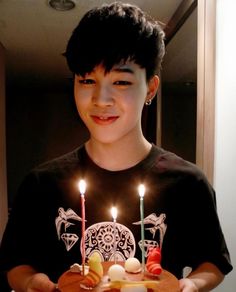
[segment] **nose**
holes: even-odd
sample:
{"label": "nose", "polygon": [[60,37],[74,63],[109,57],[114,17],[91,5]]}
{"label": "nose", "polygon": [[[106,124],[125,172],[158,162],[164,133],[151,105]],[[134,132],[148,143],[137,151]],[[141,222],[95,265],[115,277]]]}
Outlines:
{"label": "nose", "polygon": [[93,93],[93,97],[92,98],[93,104],[97,106],[104,107],[113,105],[114,101],[112,94],[112,92],[111,88],[107,85],[103,85],[99,84],[100,85],[97,85]]}

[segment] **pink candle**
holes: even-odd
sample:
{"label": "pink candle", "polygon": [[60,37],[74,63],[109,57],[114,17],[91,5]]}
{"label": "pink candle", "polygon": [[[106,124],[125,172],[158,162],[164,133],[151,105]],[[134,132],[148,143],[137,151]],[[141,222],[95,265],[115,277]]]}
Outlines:
{"label": "pink candle", "polygon": [[86,189],[86,184],[84,180],[80,180],[79,183],[79,189],[81,197],[81,204],[82,228],[81,240],[82,254],[82,275],[85,275],[85,197],[84,197]]}
{"label": "pink candle", "polygon": [[145,268],[145,250],[144,243],[145,239],[144,228],[144,204],[145,186],[142,184],[140,184],[138,188],[138,192],[140,197],[140,208],[141,226],[141,237],[142,255],[142,271],[144,274]]}

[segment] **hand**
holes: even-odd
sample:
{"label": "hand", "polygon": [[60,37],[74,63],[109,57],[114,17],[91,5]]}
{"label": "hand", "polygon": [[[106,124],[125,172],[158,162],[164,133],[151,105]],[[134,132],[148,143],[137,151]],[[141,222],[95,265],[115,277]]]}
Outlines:
{"label": "hand", "polygon": [[197,292],[199,291],[195,284],[192,280],[187,278],[182,278],[184,279],[180,279],[179,284],[180,282],[180,291],[183,292]]}
{"label": "hand", "polygon": [[50,280],[47,275],[46,275],[42,273],[36,273],[30,278],[27,284],[26,291],[27,292],[52,292],[56,291],[56,284],[51,281]]}

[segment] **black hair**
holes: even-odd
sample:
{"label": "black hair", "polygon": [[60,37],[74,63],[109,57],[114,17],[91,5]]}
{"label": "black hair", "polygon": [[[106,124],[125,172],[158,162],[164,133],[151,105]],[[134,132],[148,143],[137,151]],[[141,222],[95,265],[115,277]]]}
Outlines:
{"label": "black hair", "polygon": [[102,64],[108,73],[114,65],[130,60],[138,64],[141,68],[145,68],[147,80],[159,71],[165,50],[164,43],[164,33],[158,22],[154,20],[135,5],[116,2],[112,4],[106,4],[98,8],[94,8],[87,12],[74,30],[68,42],[65,54],[70,70],[74,73],[83,76],[87,73],[89,73],[98,65]]}

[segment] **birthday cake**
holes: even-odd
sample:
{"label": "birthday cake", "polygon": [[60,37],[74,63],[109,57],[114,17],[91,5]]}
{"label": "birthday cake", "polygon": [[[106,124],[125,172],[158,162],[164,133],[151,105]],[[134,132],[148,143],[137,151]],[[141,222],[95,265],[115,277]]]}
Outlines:
{"label": "birthday cake", "polygon": [[161,268],[160,264],[157,260],[157,257],[161,258],[158,249],[153,249],[149,254],[145,267],[144,268],[136,258],[130,258],[125,261],[127,262],[101,262],[99,255],[95,253],[88,259],[88,266],[82,266],[75,264],[59,278],[58,285],[59,292],[82,292],[89,290],[96,292],[103,292],[101,291],[111,292],[179,292],[179,283],[175,276]]}

